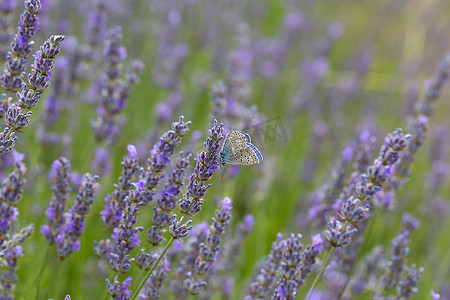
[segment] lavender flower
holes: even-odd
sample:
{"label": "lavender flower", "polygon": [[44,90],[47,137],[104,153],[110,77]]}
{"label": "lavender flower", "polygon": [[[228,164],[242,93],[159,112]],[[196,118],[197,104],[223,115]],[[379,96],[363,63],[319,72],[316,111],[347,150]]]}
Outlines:
{"label": "lavender flower", "polygon": [[195,282],[194,275],[203,276],[210,270],[211,266],[216,259],[220,252],[221,237],[225,234],[225,231],[229,224],[229,220],[231,219],[231,215],[229,211],[232,209],[232,200],[226,197],[222,201],[222,206],[221,210],[216,210],[215,218],[212,218],[212,223],[210,227],[210,232],[204,242],[199,244],[199,249],[198,256],[195,261],[195,273],[190,276],[185,280],[184,285],[187,292],[192,295],[198,295],[201,291],[200,287],[203,287],[202,281]]}
{"label": "lavender flower", "polygon": [[117,300],[122,299],[128,299],[131,294],[131,291],[127,288],[132,285],[131,284],[132,276],[128,277],[121,283],[117,280],[115,280],[111,282],[107,279],[106,278],[108,292],[111,297],[117,299]]}
{"label": "lavender flower", "polygon": [[440,299],[440,294],[435,292],[434,290],[431,290],[431,295],[433,300],[437,300]]}
{"label": "lavender flower", "polygon": [[135,185],[135,190],[130,191],[129,195],[125,197],[124,203],[125,205],[122,210],[120,222],[117,227],[113,229],[113,233],[111,236],[114,242],[114,246],[112,250],[109,254],[109,265],[115,272],[115,274],[113,283],[106,279],[110,296],[117,299],[127,299],[132,293],[125,287],[131,285],[131,277],[127,277],[127,279],[121,283],[117,280],[120,273],[128,273],[131,266],[131,262],[135,259],[130,259],[130,253],[135,247],[140,245],[140,240],[138,232],[142,231],[144,227],[136,226],[138,218],[138,210],[142,203],[143,196],[145,193],[144,185],[142,184]]}
{"label": "lavender flower", "polygon": [[94,9],[91,9],[89,12],[88,22],[84,23],[86,24],[85,34],[87,41],[91,48],[95,48],[98,46],[99,42],[103,40],[105,33],[106,24],[107,18],[107,14],[106,9],[107,7],[105,2],[101,0],[96,0],[94,3]]}
{"label": "lavender flower", "polygon": [[272,299],[278,299],[276,298],[286,297],[283,299],[294,299],[297,294],[297,284],[296,280],[300,274],[301,253],[303,246],[300,242],[301,234],[296,235],[291,234],[289,239],[286,240],[286,249],[283,253],[282,257],[282,261],[280,264],[279,271],[281,279],[278,283],[278,288],[274,290],[276,291]]}
{"label": "lavender flower", "polygon": [[19,243],[23,243],[27,238],[31,236],[34,230],[34,225],[30,223],[30,225],[22,229],[19,233],[15,233],[6,243],[2,245],[3,251],[0,250],[0,258],[2,261],[2,265],[3,269],[0,277],[0,281],[1,289],[0,298],[5,299],[14,299],[15,282],[19,280],[19,279],[16,273],[18,266],[18,259],[24,256],[22,246],[18,245]]}
{"label": "lavender flower", "polygon": [[89,212],[90,208],[94,201],[96,192],[98,185],[96,182],[99,176],[93,176],[87,173],[86,173],[82,181],[78,194],[75,199],[75,203],[69,210],[69,214],[65,216],[65,222],[64,226],[59,228],[59,232],[55,240],[57,244],[57,250],[61,259],[64,259],[76,250],[80,250],[80,242],[79,240],[85,228],[85,222],[86,216]]}
{"label": "lavender flower", "polygon": [[[95,120],[91,120],[91,127],[97,140],[101,142],[105,142],[108,145],[112,145],[117,142],[121,134],[123,126],[127,120],[120,114],[126,106],[133,85],[137,83],[139,77],[143,66],[142,62],[138,61],[133,61],[129,70],[124,79],[122,79],[122,62],[126,55],[126,50],[122,45],[122,29],[118,26],[108,31],[104,44],[105,68],[103,77],[100,83],[99,98],[97,108],[98,115]],[[93,161],[93,168],[99,167],[95,161]],[[107,155],[109,158],[109,151]]]}
{"label": "lavender flower", "polygon": [[341,156],[331,172],[331,179],[313,193],[315,202],[309,211],[309,220],[319,225],[325,225],[330,213],[331,212],[335,211],[334,202],[343,188],[345,176],[347,175],[349,167],[352,161],[353,153],[353,147],[347,147],[341,152]]}
{"label": "lavender flower", "polygon": [[258,272],[248,286],[248,289],[244,298],[246,300],[262,298],[266,298],[272,293],[277,276],[277,271],[280,265],[286,245],[286,241],[282,239],[281,232],[277,236],[277,240],[272,244],[272,248],[270,253],[267,259],[260,264],[258,268]]}
{"label": "lavender flower", "polygon": [[[19,131],[28,125],[30,121],[31,111],[26,111],[26,109],[30,110],[36,107],[39,101],[40,95],[50,86],[49,82],[52,76],[53,60],[60,52],[59,44],[64,40],[64,36],[51,36],[50,39],[46,40],[34,56],[34,61],[33,68],[28,75],[28,83],[23,83],[21,92],[17,92],[18,104],[12,104],[8,109],[5,116],[5,120],[7,125],[0,134],[0,152],[9,152],[14,148],[17,137],[14,137],[14,131]],[[32,2],[31,0],[25,2]]]}
{"label": "lavender flower", "polygon": [[8,238],[8,233],[12,227],[12,225],[17,219],[18,211],[15,205],[21,200],[24,186],[26,182],[25,177],[27,173],[27,169],[24,163],[22,161],[25,155],[14,151],[13,153],[15,164],[15,170],[8,175],[4,180],[1,186],[0,193],[1,216],[0,229],[0,248],[5,243]]}
{"label": "lavender flower", "polygon": [[40,0],[26,0],[24,3],[25,9],[20,18],[19,26],[15,35],[13,43],[11,45],[11,50],[7,55],[6,71],[0,76],[0,86],[6,91],[14,93],[18,91],[22,86],[22,77],[26,67],[26,59],[29,53],[31,53],[31,46],[33,43],[32,39],[36,31],[39,27],[39,18],[36,16],[42,6]]}
{"label": "lavender flower", "polygon": [[[208,130],[208,136],[203,144],[205,151],[198,154],[196,159],[197,161],[196,166],[194,169],[194,173],[190,176],[186,194],[179,202],[179,209],[182,214],[187,214],[192,216],[200,212],[203,201],[203,198],[209,185],[205,185],[206,183],[219,168],[218,158],[220,149],[220,140],[223,139],[223,124],[219,124],[214,120],[214,126]],[[193,200],[190,200],[191,196]]]}
{"label": "lavender flower", "polygon": [[280,277],[276,288],[275,289],[272,299],[294,299],[298,292],[298,288],[304,285],[304,280],[309,277],[309,274],[320,252],[322,240],[319,235],[314,237],[313,246],[307,246],[303,251],[303,246],[300,242],[301,234],[296,234],[298,235],[291,234],[289,239],[285,240],[286,248],[283,252],[282,257],[282,262],[280,263],[278,272]]}
{"label": "lavender flower", "polygon": [[12,13],[16,7],[16,1],[10,0],[0,2],[0,64],[3,64],[4,60],[5,60],[8,53],[8,48],[13,36],[13,31],[11,25]]}
{"label": "lavender flower", "polygon": [[227,88],[223,82],[224,81],[218,81],[213,87],[210,93],[210,96],[212,104],[212,114],[211,114],[213,118],[219,120],[220,122],[224,122],[223,118],[226,116],[226,109],[228,98]]}
{"label": "lavender flower", "polygon": [[247,103],[251,90],[252,65],[253,55],[250,48],[251,42],[250,29],[248,25],[244,23],[238,24],[237,33],[237,48],[230,53],[229,58],[229,73],[227,82],[228,92],[231,98]]}
{"label": "lavender flower", "polygon": [[18,212],[17,208],[15,207],[22,197],[23,187],[26,183],[25,176],[27,172],[27,168],[23,162],[24,155],[13,151],[13,155],[15,163],[15,170],[4,179],[0,191],[0,256],[6,256],[3,265],[5,269],[0,276],[0,282],[2,289],[2,293],[0,297],[8,299],[13,298],[14,282],[18,280],[16,273],[18,265],[18,259],[23,256],[22,247],[18,245],[31,235],[34,229],[33,224],[23,229],[18,233],[14,234],[10,232],[14,227],[17,220]]}
{"label": "lavender flower", "polygon": [[163,282],[167,277],[168,273],[170,269],[170,263],[164,257],[156,267],[152,274],[147,281],[142,291],[138,298],[143,300],[148,299],[155,300],[160,298],[160,294],[159,290],[161,289]]}
{"label": "lavender flower", "polygon": [[222,248],[220,255],[213,265],[208,274],[208,283],[207,290],[204,290],[203,294],[214,294],[214,292],[218,292],[222,294],[224,298],[228,299],[231,297],[234,283],[234,280],[232,275],[233,271],[237,269],[241,263],[241,253],[245,242],[248,236],[253,230],[255,220],[254,219],[253,215],[246,215],[243,220],[237,225],[235,233],[232,236],[227,230],[227,234],[223,236]]}
{"label": "lavender flower", "polygon": [[185,287],[185,283],[189,285],[188,288],[194,290],[201,289],[208,284],[203,281],[197,281],[193,278],[195,263],[199,253],[200,245],[210,233],[208,223],[204,222],[191,227],[191,231],[187,240],[183,243],[184,247],[180,249],[173,247],[171,253],[168,255],[172,257],[171,261],[172,265],[176,262],[175,258],[179,256],[178,264],[178,268],[176,268],[174,274],[175,274],[170,283],[170,292],[176,298],[185,298],[187,295]]}
{"label": "lavender flower", "polygon": [[417,283],[420,278],[420,276],[424,269],[422,268],[417,269],[415,264],[412,265],[412,266],[408,268],[405,275],[400,283],[400,284],[397,290],[397,297],[402,297],[406,299],[407,299],[412,296],[413,293],[417,293],[418,289],[417,288]]}
{"label": "lavender flower", "polygon": [[65,220],[63,215],[66,209],[66,203],[71,190],[70,185],[70,171],[71,167],[70,162],[67,158],[61,157],[53,162],[52,167],[52,175],[54,184],[52,188],[53,196],[46,210],[46,224],[42,225],[41,232],[44,236],[50,245],[54,243],[60,229],[65,224]]}
{"label": "lavender flower", "polygon": [[410,175],[409,171],[410,165],[414,160],[416,153],[421,147],[426,137],[428,118],[433,114],[435,102],[439,98],[442,87],[448,79],[450,72],[450,54],[447,54],[444,60],[438,64],[434,72],[433,77],[425,82],[425,96],[417,101],[416,106],[416,114],[414,119],[408,121],[412,136],[410,145],[408,146],[407,151],[403,153],[399,161],[394,168],[395,176],[392,181],[393,188],[398,188],[404,184]]}
{"label": "lavender flower", "polygon": [[381,268],[384,264],[383,248],[381,246],[377,246],[367,255],[357,267],[355,272],[349,281],[348,288],[344,290],[342,294],[344,299],[355,299],[361,295],[364,291],[372,286],[376,286],[378,281],[377,275],[379,274]]}
{"label": "lavender flower", "polygon": [[160,197],[158,197],[157,202],[158,207],[154,207],[154,213],[153,220],[154,224],[151,229],[148,230],[147,235],[148,240],[153,246],[157,246],[165,242],[163,235],[166,231],[165,229],[171,222],[173,211],[177,206],[178,195],[181,193],[181,189],[185,175],[185,170],[187,169],[191,155],[184,156],[183,152],[180,152],[180,156],[176,162],[176,167],[172,172],[170,177],[164,189],[160,193]]}
{"label": "lavender flower", "polygon": [[367,174],[361,174],[360,178],[356,185],[355,189],[358,195],[357,198],[351,198],[343,202],[340,209],[339,217],[346,222],[343,223],[336,219],[328,223],[328,229],[325,234],[326,238],[333,247],[340,247],[348,245],[351,241],[351,236],[356,234],[356,230],[355,225],[360,223],[370,217],[369,212],[369,207],[365,201],[370,201],[374,195],[382,189],[390,176],[390,172],[392,165],[398,161],[401,151],[407,146],[410,136],[403,134],[400,128],[391,133],[385,139],[385,143],[380,150],[380,156],[373,162],[375,163],[367,168]]}
{"label": "lavender flower", "polygon": [[136,182],[142,168],[138,164],[136,147],[133,145],[128,145],[127,148],[129,153],[124,158],[121,163],[122,167],[122,174],[119,178],[118,183],[114,185],[115,189],[112,193],[107,195],[105,199],[106,203],[101,213],[101,222],[106,226],[111,228],[116,227],[119,223],[125,199],[129,192],[134,186],[132,184]]}

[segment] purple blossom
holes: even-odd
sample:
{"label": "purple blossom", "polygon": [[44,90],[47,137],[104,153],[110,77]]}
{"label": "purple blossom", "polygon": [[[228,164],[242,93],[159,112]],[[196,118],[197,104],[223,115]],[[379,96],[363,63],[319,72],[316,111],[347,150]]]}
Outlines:
{"label": "purple blossom", "polygon": [[87,173],[84,176],[77,195],[75,199],[75,203],[69,210],[65,217],[64,224],[58,228],[58,234],[54,240],[57,244],[57,251],[61,259],[64,259],[75,251],[79,251],[81,246],[80,239],[85,229],[85,223],[86,215],[89,213],[91,205],[93,204],[98,186],[96,182],[99,176],[93,176]]}
{"label": "purple blossom", "polygon": [[17,32],[14,37],[14,41],[11,45],[11,50],[7,55],[6,70],[0,77],[0,86],[5,90],[15,93],[22,88],[22,74],[26,68],[26,58],[31,51],[32,39],[36,31],[39,27],[38,24],[39,20],[37,14],[41,7],[41,3],[40,0],[26,0],[24,3],[25,9],[21,15]]}
{"label": "purple blossom", "polygon": [[244,217],[244,223],[247,227],[252,228],[253,228],[255,221],[254,216],[250,214]]}
{"label": "purple blossom", "polygon": [[[205,150],[197,155],[197,161],[193,174],[191,174],[189,183],[187,189],[186,197],[179,200],[179,209],[181,213],[192,215],[197,214],[201,209],[203,198],[209,185],[205,184],[212,176],[219,167],[218,156],[219,158],[220,142],[223,138],[223,124],[218,124],[216,120],[213,127],[208,130],[208,136],[203,144]],[[191,196],[193,199],[189,200]]]}
{"label": "purple blossom", "polygon": [[[17,137],[14,136],[14,131],[19,131],[28,125],[30,121],[31,111],[27,111],[35,108],[39,102],[40,96],[50,85],[49,80],[49,76],[53,67],[53,61],[60,51],[59,44],[64,40],[65,36],[55,35],[46,40],[36,53],[35,60],[32,70],[28,75],[28,83],[22,83],[21,77],[16,77],[14,83],[9,82],[5,82],[5,73],[0,78],[0,83],[6,90],[19,90],[16,86],[18,80],[20,83],[21,91],[17,92],[18,103],[10,105],[5,116],[5,120],[7,125],[0,134],[0,152],[9,152],[14,148]],[[34,8],[40,6],[39,0],[27,0],[24,4]],[[21,74],[25,70],[19,70]]]}
{"label": "purple blossom", "polygon": [[67,158],[61,157],[52,163],[51,173],[53,178],[53,185],[52,189],[53,195],[46,210],[45,217],[46,215],[46,223],[41,228],[41,232],[44,236],[49,244],[53,244],[58,234],[61,230],[61,227],[66,223],[63,215],[66,209],[66,204],[71,190],[70,185],[70,176],[71,166],[70,162]]}
{"label": "purple blossom", "polygon": [[315,234],[317,235],[312,236],[312,244],[315,248],[316,250],[320,252],[324,249],[323,245],[323,241],[321,235],[319,234]]}
{"label": "purple blossom", "polygon": [[227,211],[233,209],[232,204],[232,200],[230,198],[226,197],[221,201],[223,209]]}
{"label": "purple blossom", "polygon": [[246,295],[243,299],[248,300],[258,298],[266,298],[273,293],[277,278],[277,271],[280,265],[282,260],[283,252],[286,248],[286,241],[282,239],[282,234],[278,232],[276,241],[272,243],[272,247],[270,253],[266,259],[260,264],[257,270],[257,274],[253,278],[249,285],[248,284]]}
{"label": "purple blossom", "polygon": [[431,290],[431,295],[433,300],[437,300],[440,299],[440,294],[435,292],[433,291],[435,290]]}

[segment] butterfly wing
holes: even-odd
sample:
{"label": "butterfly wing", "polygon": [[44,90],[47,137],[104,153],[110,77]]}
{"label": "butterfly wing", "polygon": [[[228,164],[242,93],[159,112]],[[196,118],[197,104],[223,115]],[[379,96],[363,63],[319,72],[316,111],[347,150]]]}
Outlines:
{"label": "butterfly wing", "polygon": [[239,162],[239,157],[246,147],[246,139],[244,134],[243,136],[239,130],[233,130],[228,133],[225,139],[221,152],[222,154],[221,159],[223,163],[234,165],[242,165]]}
{"label": "butterfly wing", "polygon": [[251,140],[250,136],[246,133],[242,131],[239,131],[235,130],[238,132],[243,136],[247,143],[250,143],[251,141]]}
{"label": "butterfly wing", "polygon": [[263,159],[261,154],[257,148],[253,144],[249,143],[250,139],[249,135],[241,131],[233,130],[228,133],[225,139],[224,144],[222,150],[223,155],[222,158],[223,159],[222,163],[233,165],[255,165],[260,163]]}

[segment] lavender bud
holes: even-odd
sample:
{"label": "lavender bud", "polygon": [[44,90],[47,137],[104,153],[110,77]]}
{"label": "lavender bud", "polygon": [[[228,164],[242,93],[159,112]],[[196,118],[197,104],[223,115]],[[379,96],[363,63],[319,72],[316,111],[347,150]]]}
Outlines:
{"label": "lavender bud", "polygon": [[184,237],[187,236],[189,231],[192,230],[192,226],[189,225],[193,222],[190,220],[183,224],[177,220],[176,215],[172,215],[172,223],[169,227],[169,232],[172,236],[175,239],[179,239]]}

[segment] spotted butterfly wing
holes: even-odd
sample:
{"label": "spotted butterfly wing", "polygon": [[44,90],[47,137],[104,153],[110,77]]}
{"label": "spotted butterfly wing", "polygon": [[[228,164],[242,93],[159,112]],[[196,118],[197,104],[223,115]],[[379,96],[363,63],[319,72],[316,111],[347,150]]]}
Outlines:
{"label": "spotted butterfly wing", "polygon": [[250,142],[250,136],[246,133],[237,130],[233,130],[228,133],[225,139],[222,149],[220,153],[220,160],[223,165],[227,164],[234,165],[255,165],[260,163],[263,159],[261,154],[257,148],[252,144]]}

